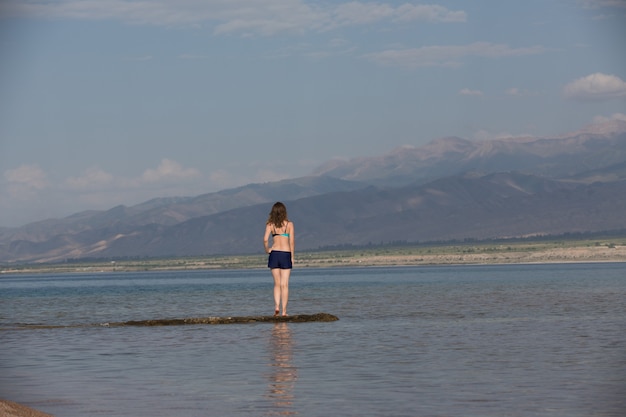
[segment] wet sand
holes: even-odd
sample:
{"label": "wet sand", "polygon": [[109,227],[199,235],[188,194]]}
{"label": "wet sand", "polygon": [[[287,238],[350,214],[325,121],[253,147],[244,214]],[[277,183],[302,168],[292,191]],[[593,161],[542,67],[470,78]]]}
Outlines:
{"label": "wet sand", "polygon": [[0,417],[54,417],[50,414],[48,414],[17,403],[0,399]]}

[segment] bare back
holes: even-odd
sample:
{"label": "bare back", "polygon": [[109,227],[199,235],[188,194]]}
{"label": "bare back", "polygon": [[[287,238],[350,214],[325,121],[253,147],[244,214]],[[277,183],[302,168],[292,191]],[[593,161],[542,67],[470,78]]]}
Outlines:
{"label": "bare back", "polygon": [[[266,251],[275,250],[277,251],[294,252],[294,228],[293,223],[289,221],[285,221],[281,227],[277,227],[272,224],[267,224],[265,232],[264,241],[266,244]],[[268,246],[270,236],[272,236],[272,247]]]}

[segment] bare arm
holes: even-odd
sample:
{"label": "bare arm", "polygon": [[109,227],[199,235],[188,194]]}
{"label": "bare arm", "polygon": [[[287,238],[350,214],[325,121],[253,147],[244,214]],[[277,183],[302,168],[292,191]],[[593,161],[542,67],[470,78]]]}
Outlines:
{"label": "bare arm", "polygon": [[266,227],[263,241],[264,243],[265,252],[269,254],[271,251],[271,249],[269,245],[269,237],[271,233],[271,229],[269,224],[267,224]]}
{"label": "bare arm", "polygon": [[293,222],[290,223],[291,227],[289,233],[289,240],[291,252],[291,257],[292,263],[294,262],[295,246],[295,232]]}

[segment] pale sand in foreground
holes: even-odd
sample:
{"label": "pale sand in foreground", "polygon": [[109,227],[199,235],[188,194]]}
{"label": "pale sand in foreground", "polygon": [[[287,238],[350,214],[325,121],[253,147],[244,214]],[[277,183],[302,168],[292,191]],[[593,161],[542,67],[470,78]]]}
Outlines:
{"label": "pale sand in foreground", "polygon": [[0,417],[53,417],[52,415],[13,402],[0,399]]}

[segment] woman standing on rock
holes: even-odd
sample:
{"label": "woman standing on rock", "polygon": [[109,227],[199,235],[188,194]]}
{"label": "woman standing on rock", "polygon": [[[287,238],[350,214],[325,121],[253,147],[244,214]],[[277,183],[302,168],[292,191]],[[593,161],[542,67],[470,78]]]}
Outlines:
{"label": "woman standing on rock", "polygon": [[[286,208],[284,204],[280,202],[276,202],[272,208],[267,221],[264,237],[264,244],[265,250],[269,255],[268,266],[271,270],[274,281],[274,299],[275,303],[274,316],[278,315],[282,306],[282,316],[287,316],[287,307],[289,290],[288,288],[289,280],[294,258],[294,249],[295,245],[294,228],[293,222],[289,221]],[[269,240],[270,234],[272,237],[272,246],[269,246]]]}

